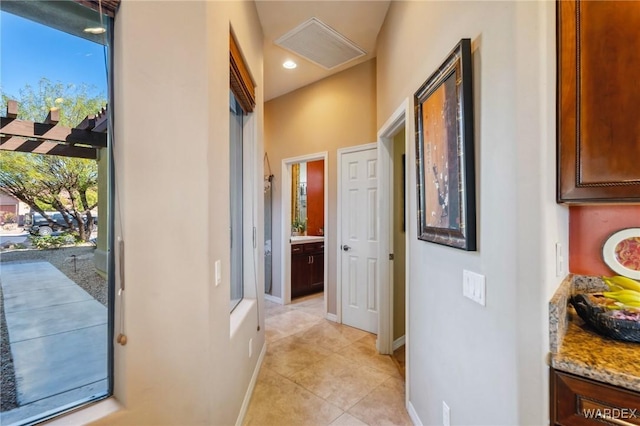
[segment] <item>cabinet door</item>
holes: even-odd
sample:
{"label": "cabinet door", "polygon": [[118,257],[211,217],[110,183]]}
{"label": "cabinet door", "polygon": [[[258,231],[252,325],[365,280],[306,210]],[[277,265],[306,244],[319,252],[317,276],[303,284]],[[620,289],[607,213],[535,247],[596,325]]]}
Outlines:
{"label": "cabinet door", "polygon": [[613,424],[617,425],[640,425],[640,394],[624,389],[563,373],[551,369],[551,423],[555,425],[568,426]]}
{"label": "cabinet door", "polygon": [[640,85],[637,80],[640,67],[640,38],[637,33],[640,26],[640,1],[586,1],[564,0],[557,2],[558,35],[558,165],[557,198],[559,202],[571,203],[624,201],[622,202],[640,202],[640,123],[637,112],[640,101]]}
{"label": "cabinet door", "polygon": [[291,258],[291,297],[294,298],[308,293],[309,289],[309,275],[310,257],[306,254],[293,254]]}
{"label": "cabinet door", "polygon": [[323,291],[324,287],[324,256],[323,252],[322,252],[311,255],[310,276],[310,292],[318,292]]}

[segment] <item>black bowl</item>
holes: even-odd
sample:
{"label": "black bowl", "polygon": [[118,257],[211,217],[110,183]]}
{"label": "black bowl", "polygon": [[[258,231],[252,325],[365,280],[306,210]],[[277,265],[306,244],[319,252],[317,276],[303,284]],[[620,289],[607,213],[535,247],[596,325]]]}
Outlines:
{"label": "black bowl", "polygon": [[612,312],[604,308],[593,303],[587,294],[577,294],[571,297],[570,301],[578,314],[583,320],[600,334],[618,340],[629,342],[640,343],[640,322],[616,318],[612,317]]}

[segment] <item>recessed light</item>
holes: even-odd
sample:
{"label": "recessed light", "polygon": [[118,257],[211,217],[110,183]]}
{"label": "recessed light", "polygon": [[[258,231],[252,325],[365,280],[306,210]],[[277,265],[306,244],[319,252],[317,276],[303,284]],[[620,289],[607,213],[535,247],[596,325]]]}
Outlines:
{"label": "recessed light", "polygon": [[298,66],[297,65],[294,61],[290,60],[288,60],[283,63],[283,67],[287,69],[294,69]]}
{"label": "recessed light", "polygon": [[84,32],[94,34],[96,35],[105,33],[106,31],[106,29],[102,27],[89,27],[84,29]]}

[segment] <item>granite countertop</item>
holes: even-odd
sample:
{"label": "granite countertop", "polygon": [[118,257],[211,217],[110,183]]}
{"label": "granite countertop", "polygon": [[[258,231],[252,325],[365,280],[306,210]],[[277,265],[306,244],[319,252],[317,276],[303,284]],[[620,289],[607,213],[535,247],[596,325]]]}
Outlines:
{"label": "granite countertop", "polygon": [[594,331],[581,320],[571,306],[566,306],[570,295],[579,292],[593,292],[602,290],[604,285],[599,278],[576,276],[569,276],[563,282],[550,302],[550,345],[551,353],[550,364],[554,369],[640,392],[640,344],[618,341],[602,336]]}

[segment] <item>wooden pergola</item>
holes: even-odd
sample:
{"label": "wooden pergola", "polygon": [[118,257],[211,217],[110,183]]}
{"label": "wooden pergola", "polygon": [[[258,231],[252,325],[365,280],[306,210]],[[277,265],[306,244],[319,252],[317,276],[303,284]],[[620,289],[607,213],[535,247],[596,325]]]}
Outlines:
{"label": "wooden pergola", "polygon": [[9,100],[7,104],[6,117],[0,117],[0,150],[6,151],[23,152],[79,158],[98,159],[98,149],[107,147],[107,129],[108,119],[107,108],[103,108],[98,114],[88,116],[80,123],[72,128],[59,125],[59,110],[54,108],[49,113],[43,122],[35,122],[18,119],[18,105],[17,101]]}

